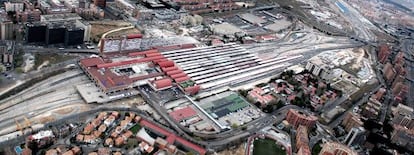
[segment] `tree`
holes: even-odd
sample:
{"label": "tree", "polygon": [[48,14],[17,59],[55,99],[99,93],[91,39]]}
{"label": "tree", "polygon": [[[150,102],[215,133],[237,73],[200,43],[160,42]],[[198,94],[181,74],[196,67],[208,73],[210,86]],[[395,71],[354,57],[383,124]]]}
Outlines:
{"label": "tree", "polygon": [[230,126],[234,129],[235,129],[239,127],[240,126],[234,123]]}

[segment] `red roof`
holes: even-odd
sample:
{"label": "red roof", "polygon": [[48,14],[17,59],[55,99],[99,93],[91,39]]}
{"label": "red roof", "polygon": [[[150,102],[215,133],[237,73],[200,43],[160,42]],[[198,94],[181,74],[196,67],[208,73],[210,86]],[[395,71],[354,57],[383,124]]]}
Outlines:
{"label": "red roof", "polygon": [[156,131],[161,134],[165,136],[169,136],[171,133],[164,129],[144,119],[141,119],[140,123],[141,125],[149,128]]}
{"label": "red roof", "polygon": [[159,62],[168,61],[168,59],[164,58],[162,59],[158,59],[153,61],[153,62],[158,64]]}
{"label": "red roof", "polygon": [[186,107],[186,108],[181,109],[173,111],[174,112],[169,113],[169,114],[172,118],[178,122],[182,120],[193,116],[197,114],[195,110],[194,109],[190,107]]}
{"label": "red roof", "polygon": [[174,80],[179,83],[182,82],[189,80],[191,79],[187,76],[183,77],[182,77],[175,79]]}
{"label": "red roof", "polygon": [[85,67],[87,67],[96,66],[96,65],[104,63],[105,62],[101,59],[103,58],[95,57],[93,58],[88,58],[80,60],[81,65]]}
{"label": "red roof", "polygon": [[175,70],[179,69],[175,66],[173,67],[163,67],[162,70],[164,72],[166,72]]}
{"label": "red roof", "polygon": [[167,136],[166,140],[170,143],[173,144],[175,141],[181,144],[186,147],[193,149],[193,150],[198,152],[201,155],[205,155],[206,151],[205,149],[186,140],[182,138],[175,135],[176,134],[171,133],[164,129],[144,119],[143,118],[140,122],[141,125],[156,131],[162,135]]}
{"label": "red roof", "polygon": [[178,78],[187,76],[187,74],[185,73],[180,73],[178,74],[174,74],[170,76],[171,78],[176,79]]}
{"label": "red roof", "polygon": [[169,87],[173,86],[172,85],[172,83],[171,79],[167,78],[163,78],[165,79],[156,80],[154,83],[155,87],[158,89]]}
{"label": "red roof", "polygon": [[135,52],[129,53],[128,56],[132,57],[137,56],[144,55],[152,53],[158,53],[158,50],[154,49],[150,50]]}
{"label": "red roof", "polygon": [[151,58],[142,58],[130,60],[117,62],[108,63],[100,64],[97,65],[98,68],[108,68],[120,66],[132,64],[139,63],[148,62],[153,60],[152,56]]}
{"label": "red roof", "polygon": [[127,39],[133,39],[137,38],[141,38],[144,36],[141,34],[129,34],[128,36],[127,34]]}
{"label": "red roof", "polygon": [[161,67],[173,67],[174,66],[174,62],[172,61],[162,61],[164,62],[160,62],[157,64]]}
{"label": "red roof", "polygon": [[207,151],[203,148],[188,141],[180,137],[177,137],[176,140],[179,144],[180,143],[185,146],[191,148],[196,151],[201,155],[205,155]]}
{"label": "red roof", "polygon": [[191,95],[193,95],[197,93],[198,93],[199,89],[200,91],[200,86],[198,85],[194,85],[196,86],[193,86],[185,88],[185,92]]}
{"label": "red roof", "polygon": [[156,52],[158,53],[150,53],[146,54],[147,57],[151,57],[160,56],[163,54]]}
{"label": "red roof", "polygon": [[178,69],[176,70],[174,70],[166,72],[167,75],[170,76],[175,74],[179,74],[184,72],[183,71]]}

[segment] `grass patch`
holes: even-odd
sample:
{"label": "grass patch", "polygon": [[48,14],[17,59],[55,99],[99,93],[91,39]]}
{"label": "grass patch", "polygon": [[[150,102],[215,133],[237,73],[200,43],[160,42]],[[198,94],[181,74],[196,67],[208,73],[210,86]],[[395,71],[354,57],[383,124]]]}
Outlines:
{"label": "grass patch", "polygon": [[58,63],[75,58],[77,57],[73,56],[62,55],[54,53],[50,54],[40,53],[36,53],[35,56],[34,69],[37,69],[43,62],[48,61],[49,61],[49,64],[54,64]]}
{"label": "grass patch", "polygon": [[142,127],[138,124],[136,124],[136,125],[130,128],[130,131],[135,135],[141,128]]}
{"label": "grass patch", "polygon": [[281,146],[277,145],[275,141],[270,139],[260,139],[260,138],[256,140],[255,139],[254,144],[253,155],[285,155],[286,153],[286,152]]}

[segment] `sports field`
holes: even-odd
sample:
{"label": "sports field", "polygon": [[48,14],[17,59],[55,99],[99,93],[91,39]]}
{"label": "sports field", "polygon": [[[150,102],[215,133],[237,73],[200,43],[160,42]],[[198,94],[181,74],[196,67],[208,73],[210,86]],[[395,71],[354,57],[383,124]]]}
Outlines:
{"label": "sports field", "polygon": [[285,155],[286,153],[286,152],[282,147],[282,146],[277,145],[275,141],[271,139],[261,139],[259,138],[253,142],[254,146],[253,151],[253,155]]}

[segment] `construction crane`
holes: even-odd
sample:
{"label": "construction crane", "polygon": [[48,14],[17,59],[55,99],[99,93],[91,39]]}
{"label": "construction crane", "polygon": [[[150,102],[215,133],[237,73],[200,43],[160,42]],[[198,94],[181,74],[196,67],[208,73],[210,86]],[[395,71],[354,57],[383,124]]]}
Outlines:
{"label": "construction crane", "polygon": [[23,116],[25,120],[25,128],[28,128],[32,129],[31,125],[31,121],[25,116]]}
{"label": "construction crane", "polygon": [[14,118],[16,125],[16,130],[21,131],[22,135],[24,135],[23,128],[21,124],[15,119]]}

